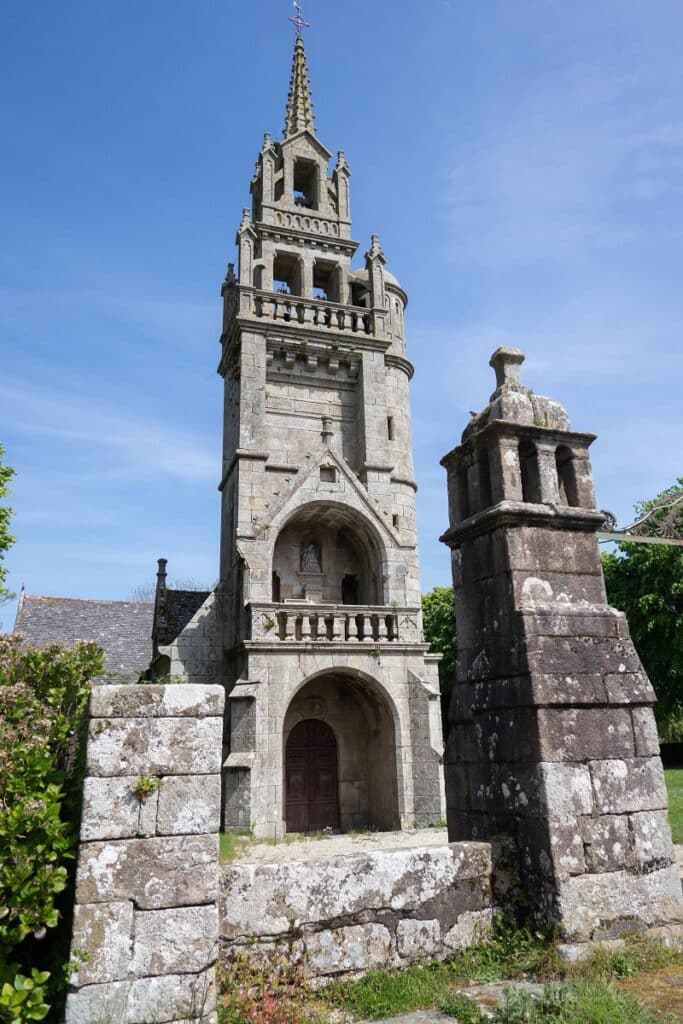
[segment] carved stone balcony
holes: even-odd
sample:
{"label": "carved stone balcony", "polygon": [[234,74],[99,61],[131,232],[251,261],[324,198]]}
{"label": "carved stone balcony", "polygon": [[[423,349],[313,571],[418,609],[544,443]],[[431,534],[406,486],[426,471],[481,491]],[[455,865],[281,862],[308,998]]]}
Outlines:
{"label": "carved stone balcony", "polygon": [[423,642],[419,624],[420,611],[416,608],[385,606],[353,606],[292,601],[283,603],[250,603],[250,640],[278,643],[338,643],[407,644]]}
{"label": "carved stone balcony", "polygon": [[365,308],[349,306],[313,298],[306,298],[285,293],[275,293],[267,291],[257,291],[253,293],[252,315],[282,323],[312,326],[333,331],[360,334],[371,334],[373,330],[373,313]]}

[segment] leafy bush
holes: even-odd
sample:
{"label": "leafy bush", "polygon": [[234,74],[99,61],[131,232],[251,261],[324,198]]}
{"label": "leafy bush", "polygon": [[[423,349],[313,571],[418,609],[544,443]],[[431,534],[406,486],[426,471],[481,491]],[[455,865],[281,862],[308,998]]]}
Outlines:
{"label": "leafy bush", "polygon": [[[35,943],[57,927],[60,918],[58,898],[69,882],[68,862],[75,856],[80,785],[79,756],[89,680],[103,672],[103,652],[94,644],[80,644],[71,651],[55,645],[37,651],[15,635],[0,636],[0,965],[16,959],[13,977],[3,977],[0,1021],[36,1020],[43,998],[44,972],[30,973],[35,959],[47,960],[48,950],[39,957]],[[61,972],[49,980],[53,994],[65,983]]]}
{"label": "leafy bush", "polygon": [[0,967],[0,1017],[13,1022],[32,1021],[41,1021],[47,1014],[50,1008],[45,1001],[46,990],[44,986],[50,974],[32,969],[30,977],[21,974],[19,964],[10,964],[4,968]]}

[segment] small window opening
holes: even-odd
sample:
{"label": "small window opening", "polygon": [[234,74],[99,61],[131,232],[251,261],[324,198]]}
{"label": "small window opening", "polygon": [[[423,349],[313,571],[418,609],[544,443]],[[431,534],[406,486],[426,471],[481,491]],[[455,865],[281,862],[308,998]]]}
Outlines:
{"label": "small window opening", "polygon": [[294,166],[293,191],[293,200],[295,205],[303,208],[312,209],[318,209],[318,165],[311,161],[303,159],[296,159]]}
{"label": "small window opening", "polygon": [[334,483],[336,480],[336,470],[334,467],[322,466],[320,469],[320,478],[321,482],[329,482]]}
{"label": "small window opening", "polygon": [[328,261],[316,260],[314,264],[313,273],[313,297],[332,302],[340,302],[339,273],[339,268],[337,264]]}
{"label": "small window opening", "polygon": [[342,604],[347,605],[359,605],[359,580],[356,575],[348,574],[343,577],[341,586],[342,600]]}
{"label": "small window opening", "polygon": [[369,292],[367,286],[361,282],[352,282],[351,287],[351,297],[352,305],[363,308],[369,308]]}
{"label": "small window opening", "polygon": [[279,574],[276,572],[272,572],[272,603],[281,603],[281,582]]}
{"label": "small window opening", "polygon": [[273,268],[273,291],[280,294],[294,295],[301,296],[301,275],[299,261],[294,255],[287,253],[279,253],[275,256]]}
{"label": "small window opening", "polygon": [[389,441],[394,441],[394,418],[390,415],[387,419],[387,436]]}
{"label": "small window opening", "polygon": [[555,456],[560,500],[562,504],[575,507],[580,506],[574,459],[572,450],[565,446],[558,446]]}
{"label": "small window opening", "polygon": [[537,447],[531,442],[523,441],[519,445],[519,459],[520,465],[523,502],[538,503],[542,502]]}
{"label": "small window opening", "polygon": [[400,522],[398,514],[393,514],[392,518],[392,522],[394,529],[398,529],[399,527],[399,522]]}

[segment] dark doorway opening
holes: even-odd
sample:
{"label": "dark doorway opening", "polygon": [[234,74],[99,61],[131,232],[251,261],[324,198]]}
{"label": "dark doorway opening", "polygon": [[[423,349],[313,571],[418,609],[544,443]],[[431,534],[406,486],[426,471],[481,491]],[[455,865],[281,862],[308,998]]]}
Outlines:
{"label": "dark doorway opening", "polygon": [[325,829],[339,830],[339,808],[337,766],[337,742],[332,729],[322,721],[315,719],[308,719],[298,723],[292,730],[287,741],[285,765],[286,807],[286,831],[303,833]]}
{"label": "dark doorway opening", "polygon": [[359,604],[359,581],[356,575],[348,574],[343,577],[341,586],[342,600],[342,604],[355,606]]}

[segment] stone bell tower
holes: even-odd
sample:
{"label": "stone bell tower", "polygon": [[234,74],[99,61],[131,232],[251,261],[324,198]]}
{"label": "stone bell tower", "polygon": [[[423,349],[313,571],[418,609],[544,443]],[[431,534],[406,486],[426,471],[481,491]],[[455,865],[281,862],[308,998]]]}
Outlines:
{"label": "stone bell tower", "polygon": [[230,706],[226,725],[224,827],[252,827],[259,836],[320,829],[394,828],[436,823],[443,817],[442,748],[436,657],[429,655],[422,631],[409,390],[413,369],[406,356],[404,320],[407,295],[389,271],[378,238],[373,235],[360,270],[351,267],[358,245],[351,237],[350,170],[341,150],[329,175],[331,155],[316,134],[304,45],[298,26],[282,140],[265,135],[251,183],[251,206],[244,210],[237,235],[238,269],[230,264],[222,290],[224,309],[220,373],[225,381],[220,587],[223,662]]}
{"label": "stone bell tower", "polygon": [[666,809],[667,799],[653,710],[654,693],[631,641],[625,616],[607,605],[596,535],[605,518],[596,509],[588,450],[595,436],[572,431],[566,411],[557,402],[535,395],[520,382],[521,351],[501,347],[491,358],[498,385],[485,410],[470,421],[460,444],[442,460],[448,474],[450,528],[442,539],[451,547],[458,636],[456,683],[452,698],[446,759],[449,836],[451,840],[507,838],[516,856],[516,870],[538,920],[557,925],[568,944],[612,937],[637,929],[680,926],[681,893]]}

